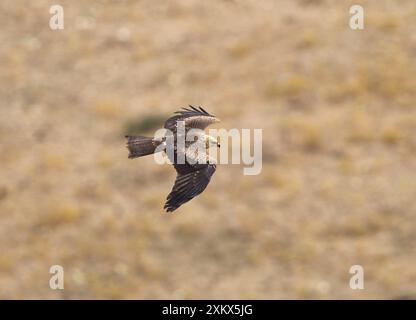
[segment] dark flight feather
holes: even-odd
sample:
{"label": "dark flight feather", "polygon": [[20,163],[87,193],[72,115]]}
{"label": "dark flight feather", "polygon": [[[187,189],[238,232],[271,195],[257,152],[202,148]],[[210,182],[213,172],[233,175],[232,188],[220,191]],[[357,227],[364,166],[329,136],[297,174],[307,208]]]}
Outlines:
{"label": "dark flight feather", "polygon": [[211,124],[219,121],[214,115],[210,114],[205,110],[201,107],[197,108],[192,106],[187,107],[189,108],[182,108],[182,110],[174,112],[175,115],[168,119],[165,123],[164,127],[172,131],[176,131],[177,121],[185,121],[185,130],[193,129],[204,129]]}
{"label": "dark flight feather", "polygon": [[[209,183],[212,176],[215,172],[216,168],[216,164],[206,164],[206,167],[192,171],[191,167],[189,168],[189,172],[184,174],[178,173],[176,180],[171,192],[168,196],[164,207],[167,212],[172,212],[185,203],[189,201],[203,192]],[[184,170],[181,172],[185,172]]]}

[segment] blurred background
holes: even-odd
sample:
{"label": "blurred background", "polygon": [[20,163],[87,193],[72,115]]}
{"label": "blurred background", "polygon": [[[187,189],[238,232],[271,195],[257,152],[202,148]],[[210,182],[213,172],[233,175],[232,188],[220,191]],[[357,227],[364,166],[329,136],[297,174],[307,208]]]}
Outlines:
{"label": "blurred background", "polygon": [[[328,0],[266,1],[189,1],[22,1],[2,0],[0,8],[0,298],[84,299],[88,298],[165,299],[215,299],[232,298],[255,299],[321,299],[416,298],[416,175],[416,58],[416,8],[413,0],[333,1]],[[220,165],[205,193],[171,214],[164,213],[163,204],[176,176],[172,167],[156,165],[151,157],[128,160],[124,134],[153,134],[174,111],[189,104],[200,105],[223,120],[216,128],[263,128],[263,172],[258,176],[243,176],[242,165]],[[360,3],[365,9],[365,30],[355,32],[349,28],[349,7]],[[64,7],[65,29],[54,31],[49,28],[50,6],[58,3]],[[65,272],[65,290],[49,289],[50,265],[63,265]],[[350,290],[351,265],[364,266],[365,290]]]}

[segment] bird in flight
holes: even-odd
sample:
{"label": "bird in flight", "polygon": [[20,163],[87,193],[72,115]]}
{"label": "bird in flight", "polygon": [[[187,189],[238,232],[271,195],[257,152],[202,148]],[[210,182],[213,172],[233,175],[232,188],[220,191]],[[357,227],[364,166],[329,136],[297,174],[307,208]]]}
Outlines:
{"label": "bird in flight", "polygon": [[[175,115],[166,120],[164,128],[174,135],[172,140],[167,134],[161,138],[155,138],[140,136],[126,136],[127,140],[127,147],[129,151],[129,158],[136,158],[152,154],[156,152],[164,151],[173,165],[177,173],[177,176],[173,187],[167,198],[164,208],[167,212],[172,212],[204,191],[216,169],[216,161],[205,152],[198,152],[201,150],[191,147],[196,141],[188,141],[185,137],[191,130],[198,143],[204,143],[205,150],[211,146],[221,147],[217,139],[204,133],[203,130],[211,124],[219,122],[219,119],[210,114],[201,107],[197,108],[191,106],[175,112]],[[178,142],[181,138],[184,143],[182,144]],[[184,158],[184,162],[179,160]],[[171,150],[168,146],[172,146]]]}

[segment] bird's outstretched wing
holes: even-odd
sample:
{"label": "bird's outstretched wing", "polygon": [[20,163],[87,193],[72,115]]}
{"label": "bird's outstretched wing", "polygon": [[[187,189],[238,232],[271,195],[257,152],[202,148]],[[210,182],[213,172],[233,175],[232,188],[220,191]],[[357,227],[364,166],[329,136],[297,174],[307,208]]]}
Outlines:
{"label": "bird's outstretched wing", "polygon": [[173,116],[166,121],[164,127],[174,132],[176,131],[177,121],[185,121],[185,130],[188,130],[194,128],[203,130],[212,123],[219,122],[219,119],[205,111],[202,107],[196,108],[190,105],[189,108],[181,108],[183,109],[174,113],[177,114]]}
{"label": "bird's outstretched wing", "polygon": [[168,196],[164,207],[167,212],[172,212],[182,205],[203,192],[207,186],[216,169],[216,165],[208,163],[206,164],[199,164],[192,166],[186,164],[174,166],[178,173],[172,190]]}

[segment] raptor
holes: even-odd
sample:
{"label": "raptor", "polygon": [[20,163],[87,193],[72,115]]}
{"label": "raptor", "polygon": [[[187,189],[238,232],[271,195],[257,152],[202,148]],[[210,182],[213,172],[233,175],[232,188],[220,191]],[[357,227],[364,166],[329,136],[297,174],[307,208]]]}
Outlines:
{"label": "raptor", "polygon": [[[169,142],[170,141],[167,135],[161,138],[156,138],[141,136],[126,136],[129,153],[129,158],[136,158],[152,154],[163,151],[167,154],[177,173],[177,176],[173,187],[167,198],[164,208],[167,212],[172,212],[204,191],[216,169],[216,163],[214,159],[209,156],[207,152],[199,152],[199,148],[193,148],[192,145],[198,141],[205,144],[206,149],[212,146],[217,147],[221,147],[217,139],[204,133],[203,130],[211,124],[220,121],[214,115],[210,114],[201,107],[190,106],[176,112],[173,116],[166,120],[164,127],[169,132],[173,134],[172,152],[168,152]],[[186,135],[192,130],[197,141],[190,141],[181,135]],[[178,141],[182,138],[186,141],[182,146]],[[178,129],[184,126],[184,132]],[[179,159],[184,159],[184,161],[179,161]]]}

